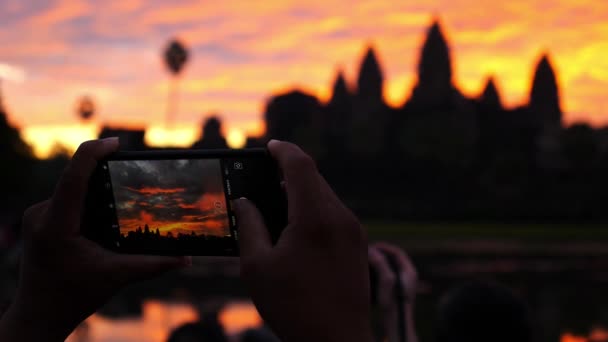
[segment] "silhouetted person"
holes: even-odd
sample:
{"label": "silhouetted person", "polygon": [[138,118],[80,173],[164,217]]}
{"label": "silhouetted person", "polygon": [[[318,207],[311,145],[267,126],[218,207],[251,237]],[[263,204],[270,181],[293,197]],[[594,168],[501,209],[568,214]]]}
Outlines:
{"label": "silhouetted person", "polygon": [[226,141],[222,134],[221,129],[221,121],[217,116],[212,116],[206,120],[203,126],[201,139],[194,143],[192,148],[199,149],[224,149],[228,148]]}
{"label": "silhouetted person", "polygon": [[435,329],[436,333],[436,342],[485,342],[489,341],[500,342],[527,342],[532,340],[532,324],[526,303],[509,289],[497,283],[485,282],[472,282],[447,291],[440,301],[437,320]]}

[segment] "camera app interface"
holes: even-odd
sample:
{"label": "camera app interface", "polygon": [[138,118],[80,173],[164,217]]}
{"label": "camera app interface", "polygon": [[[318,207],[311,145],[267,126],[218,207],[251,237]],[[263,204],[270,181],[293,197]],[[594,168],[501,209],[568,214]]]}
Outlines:
{"label": "camera app interface", "polygon": [[231,234],[222,177],[220,159],[190,159],[188,160],[139,160],[109,161],[108,165],[112,186],[121,242],[126,245],[169,243],[183,242],[200,244],[231,239]]}

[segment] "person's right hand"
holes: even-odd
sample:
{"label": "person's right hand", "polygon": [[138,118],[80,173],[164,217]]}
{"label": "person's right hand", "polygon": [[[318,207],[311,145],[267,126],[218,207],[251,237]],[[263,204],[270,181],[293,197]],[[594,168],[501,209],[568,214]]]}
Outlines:
{"label": "person's right hand", "polygon": [[346,208],[319,174],[312,159],[293,144],[273,140],[268,145],[271,154],[277,161],[283,173],[288,201],[288,224],[274,247],[263,219],[256,207],[246,199],[235,200],[235,209],[238,219],[242,277],[247,284],[254,303],[263,318],[283,341],[371,341],[369,284],[366,234],[356,217]]}

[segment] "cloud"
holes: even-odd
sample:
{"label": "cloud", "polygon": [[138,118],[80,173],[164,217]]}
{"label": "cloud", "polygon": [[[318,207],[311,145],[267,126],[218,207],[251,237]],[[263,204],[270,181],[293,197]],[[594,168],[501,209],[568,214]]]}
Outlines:
{"label": "cloud", "polygon": [[185,188],[168,188],[150,187],[146,187],[138,189],[125,186],[127,190],[135,192],[139,194],[148,195],[169,194],[180,193],[185,191]]}
{"label": "cloud", "polygon": [[219,160],[192,159],[190,160],[151,160],[113,161],[109,162],[109,168],[121,231],[125,234],[145,224],[164,233],[175,229],[193,231],[197,234],[205,233],[223,236],[229,234],[227,211]]}
{"label": "cloud", "polygon": [[[197,124],[205,112],[218,111],[225,117],[225,126],[248,130],[260,119],[264,101],[272,94],[292,86],[302,86],[326,97],[337,67],[342,67],[351,83],[355,79],[362,51],[369,42],[374,43],[382,60],[387,82],[386,95],[392,104],[400,104],[408,95],[414,80],[419,48],[433,15],[439,15],[452,45],[456,83],[469,94],[477,94],[489,72],[497,76],[506,105],[515,106],[526,100],[533,64],[544,49],[552,53],[564,89],[599,87],[608,89],[605,38],[608,34],[608,1],[553,0],[486,2],[467,0],[435,0],[419,2],[323,0],[297,1],[155,1],[79,1],[56,0],[47,2],[3,1],[0,6],[4,30],[0,34],[0,54],[3,63],[19,66],[28,72],[27,80],[21,84],[8,84],[6,91],[12,120],[23,126],[77,122],[72,106],[81,93],[90,93],[98,102],[100,122],[136,122],[153,125],[163,123],[167,94],[162,86],[169,79],[160,53],[170,37],[180,37],[190,48],[192,56],[182,75],[183,93],[179,106],[178,121]],[[608,117],[605,107],[578,91],[563,91],[568,112],[590,117]],[[591,75],[593,83],[585,83],[585,74]],[[39,144],[53,145],[41,138]]]}

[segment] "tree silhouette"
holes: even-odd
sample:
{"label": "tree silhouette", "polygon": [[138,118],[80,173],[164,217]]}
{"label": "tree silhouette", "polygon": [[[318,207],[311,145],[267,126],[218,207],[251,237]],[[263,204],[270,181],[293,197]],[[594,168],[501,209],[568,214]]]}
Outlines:
{"label": "tree silhouette", "polygon": [[77,113],[80,118],[84,121],[85,121],[89,119],[94,115],[95,111],[95,106],[93,101],[91,97],[87,95],[83,95],[78,101],[77,108]]}
{"label": "tree silhouette", "polygon": [[144,228],[144,232],[147,236],[148,235],[150,234],[150,230],[148,225],[146,224],[145,224]]}
{"label": "tree silhouette", "polygon": [[168,98],[167,117],[166,116],[167,123],[171,122],[175,117],[177,113],[177,94],[178,78],[189,57],[189,53],[182,43],[176,39],[172,39],[169,43],[164,52],[164,61],[171,74],[171,79]]}

